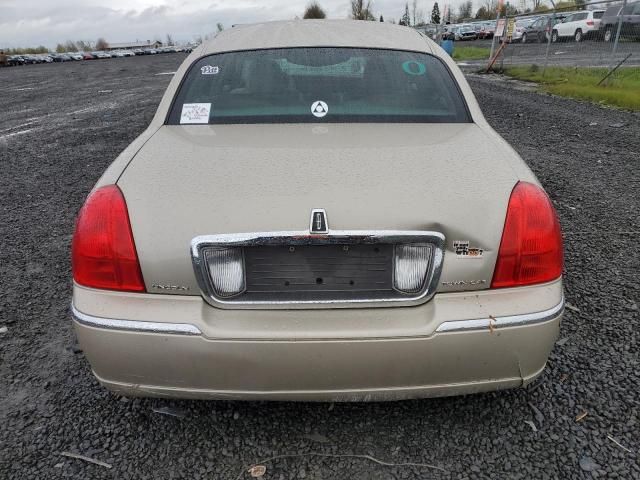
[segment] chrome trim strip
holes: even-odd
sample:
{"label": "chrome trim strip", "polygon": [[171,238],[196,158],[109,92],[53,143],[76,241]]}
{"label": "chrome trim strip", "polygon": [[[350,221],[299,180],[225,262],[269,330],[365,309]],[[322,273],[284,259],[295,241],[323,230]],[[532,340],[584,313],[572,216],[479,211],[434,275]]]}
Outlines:
{"label": "chrome trim strip", "polygon": [[195,325],[183,323],[166,323],[156,322],[115,319],[91,316],[81,312],[76,309],[75,305],[71,304],[71,309],[74,319],[79,323],[86,326],[114,330],[121,330],[153,333],[199,336],[203,334]]}
{"label": "chrome trim strip", "polygon": [[557,318],[564,311],[565,301],[563,296],[561,302],[553,308],[543,311],[534,313],[481,319],[459,320],[443,322],[436,330],[436,333],[464,332],[489,330],[510,327],[518,327],[541,323]]}
{"label": "chrome trim strip", "polygon": [[[443,322],[434,333],[470,332],[475,331],[487,331],[509,327],[516,327],[532,325],[546,322],[555,319],[564,311],[565,301],[564,296],[561,302],[553,308],[536,313],[481,319],[459,320]],[[167,323],[114,319],[91,316],[78,311],[72,303],[71,309],[74,319],[80,324],[95,328],[165,334],[173,334],[195,336],[201,336],[202,332],[194,325],[183,323]]]}
{"label": "chrome trim strip", "polygon": [[[331,308],[354,308],[407,306],[418,305],[426,302],[432,298],[436,291],[442,270],[445,250],[445,238],[442,233],[430,231],[360,230],[349,231],[329,230],[328,234],[311,234],[307,231],[288,231],[243,233],[199,236],[194,238],[191,243],[191,254],[194,271],[204,299],[213,306],[225,309],[308,309]],[[215,296],[201,251],[208,247],[244,247],[274,245],[321,245],[344,244],[399,244],[401,243],[428,243],[434,246],[431,267],[423,289],[415,294],[401,297],[323,300],[297,300],[293,301],[263,300],[244,300],[240,297],[226,299]]]}

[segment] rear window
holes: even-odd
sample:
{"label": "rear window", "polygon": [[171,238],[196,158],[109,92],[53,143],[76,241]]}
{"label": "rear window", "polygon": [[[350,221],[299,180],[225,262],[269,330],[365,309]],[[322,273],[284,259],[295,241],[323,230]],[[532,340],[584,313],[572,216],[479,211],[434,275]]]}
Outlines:
{"label": "rear window", "polygon": [[604,11],[593,12],[593,18],[596,19],[601,19],[603,17],[604,13]]}
{"label": "rear window", "polygon": [[189,70],[175,98],[167,123],[173,125],[190,124],[269,123],[374,122],[457,123],[470,122],[465,102],[456,82],[443,62],[431,55],[415,52],[391,50],[341,48],[294,48],[222,53],[205,57],[197,61]]}

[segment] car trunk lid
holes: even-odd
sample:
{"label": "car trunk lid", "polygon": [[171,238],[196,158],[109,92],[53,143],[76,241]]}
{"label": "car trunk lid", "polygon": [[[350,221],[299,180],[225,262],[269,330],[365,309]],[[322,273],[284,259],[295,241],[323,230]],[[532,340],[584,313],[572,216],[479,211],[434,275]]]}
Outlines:
{"label": "car trunk lid", "polygon": [[[501,236],[509,195],[518,179],[509,163],[515,154],[492,131],[470,124],[373,124],[164,126],[150,139],[132,161],[118,181],[127,201],[135,241],[148,291],[165,293],[200,294],[190,258],[190,243],[195,236],[236,233],[308,230],[311,210],[317,208],[326,209],[330,230],[388,230],[441,232],[446,238],[446,253],[439,291],[469,290],[489,287]],[[476,256],[464,255],[475,248]]]}

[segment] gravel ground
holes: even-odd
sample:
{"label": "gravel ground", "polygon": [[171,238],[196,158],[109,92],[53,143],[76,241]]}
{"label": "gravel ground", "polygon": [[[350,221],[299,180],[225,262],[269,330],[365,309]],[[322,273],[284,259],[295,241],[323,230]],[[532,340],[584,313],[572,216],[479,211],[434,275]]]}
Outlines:
{"label": "gravel ground", "polygon": [[[292,456],[266,461],[266,478],[351,479],[451,478],[640,478],[640,451],[638,338],[640,198],[640,121],[637,115],[514,89],[511,82],[472,78],[473,87],[491,124],[524,156],[556,202],[566,237],[566,294],[570,305],[548,368],[539,382],[526,389],[455,398],[368,404],[199,402],[116,398],[98,385],[75,342],[68,311],[71,291],[69,247],[74,218],[87,192],[113,158],[145,128],[168,81],[183,56],[162,56],[0,69],[0,279],[0,479],[249,478],[242,466],[280,455]],[[385,466],[353,455],[369,455],[386,462],[431,464],[447,471],[412,465]],[[59,455],[63,452],[77,453],[109,463],[111,468]],[[160,408],[177,416],[155,413]]]}

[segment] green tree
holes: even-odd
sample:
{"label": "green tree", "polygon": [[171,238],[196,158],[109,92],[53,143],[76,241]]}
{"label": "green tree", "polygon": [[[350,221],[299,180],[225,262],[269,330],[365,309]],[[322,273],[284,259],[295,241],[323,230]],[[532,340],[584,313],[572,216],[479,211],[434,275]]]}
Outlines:
{"label": "green tree", "polygon": [[441,20],[441,16],[439,7],[438,2],[435,2],[431,14],[431,23],[436,24],[440,24]]}
{"label": "green tree", "polygon": [[411,22],[411,18],[410,16],[408,3],[405,3],[405,11],[399,23],[401,25],[410,26]]}
{"label": "green tree", "polygon": [[351,0],[351,18],[355,20],[376,20],[372,13],[372,1],[370,0]]}
{"label": "green tree", "polygon": [[90,42],[81,40],[75,42],[77,47],[79,51],[88,51],[92,50],[92,46]]}
{"label": "green tree", "polygon": [[576,9],[576,5],[575,1],[571,0],[567,1],[561,1],[563,0],[556,2],[555,5],[556,11],[567,11],[574,10]]}
{"label": "green tree", "polygon": [[472,13],[473,5],[472,0],[468,0],[464,2],[459,6],[458,15],[458,20],[459,22],[463,21],[472,17]]}
{"label": "green tree", "polygon": [[519,10],[514,6],[507,2],[505,6],[503,8],[504,15],[509,16],[513,16],[518,14]]}
{"label": "green tree", "polygon": [[103,37],[97,39],[95,46],[96,50],[104,50],[108,49],[109,46],[107,42]]}
{"label": "green tree", "polygon": [[59,43],[56,47],[56,52],[58,53],[62,53],[66,52],[66,49],[64,45]]}
{"label": "green tree", "polygon": [[483,6],[478,9],[476,13],[475,18],[479,20],[491,20],[495,19],[495,13],[488,10],[487,10],[486,6]]}
{"label": "green tree", "polygon": [[308,4],[305,10],[303,15],[303,19],[326,19],[326,13],[322,8],[316,1],[312,1],[312,2]]}
{"label": "green tree", "polygon": [[42,45],[37,47],[21,47],[11,48],[4,50],[7,55],[36,54],[46,53],[50,50]]}

